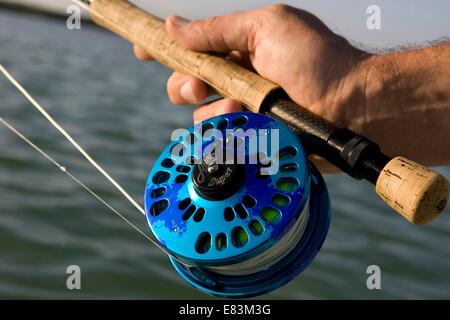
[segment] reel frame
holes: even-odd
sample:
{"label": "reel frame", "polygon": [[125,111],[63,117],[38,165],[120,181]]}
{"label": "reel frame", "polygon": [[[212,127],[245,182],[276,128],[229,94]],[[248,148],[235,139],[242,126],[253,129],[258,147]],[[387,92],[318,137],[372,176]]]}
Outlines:
{"label": "reel frame", "polygon": [[[150,173],[145,192],[145,209],[149,226],[158,240],[176,259],[171,256],[171,261],[179,274],[192,285],[204,292],[221,297],[239,298],[255,296],[274,290],[284,285],[305,269],[320,249],[325,239],[329,227],[331,211],[326,185],[316,168],[309,161],[297,135],[278,120],[259,114],[244,112],[223,115],[209,119],[189,129],[163,151]],[[228,172],[226,180],[222,174],[217,181],[227,180],[234,191],[225,197],[214,198],[214,190],[221,196],[229,190],[222,185],[206,194],[197,181],[199,168],[208,174],[207,160],[194,162],[192,156],[196,159],[203,156],[205,150],[221,139],[204,140],[202,136],[210,130],[218,130],[223,133],[233,132],[232,141],[238,142],[238,129],[261,128],[252,135],[261,139],[261,132],[277,129],[279,144],[279,153],[270,155],[264,166],[260,158],[268,157],[250,148],[248,143],[244,143],[245,162],[244,171],[234,172],[225,162],[220,169],[214,168],[210,172]],[[236,275],[219,274],[214,267],[227,267],[257,257],[280,241],[300,219],[302,214],[308,214],[308,221],[299,241],[291,248],[286,248],[286,253],[281,260],[255,273]],[[261,177],[261,169],[276,161],[280,169],[274,175]],[[224,149],[228,147],[228,136],[224,135],[223,143]],[[255,165],[246,163],[253,157],[258,159]],[[233,217],[227,219],[227,210],[233,212]],[[258,225],[252,229],[252,223]],[[233,142],[232,148],[237,148]]]}

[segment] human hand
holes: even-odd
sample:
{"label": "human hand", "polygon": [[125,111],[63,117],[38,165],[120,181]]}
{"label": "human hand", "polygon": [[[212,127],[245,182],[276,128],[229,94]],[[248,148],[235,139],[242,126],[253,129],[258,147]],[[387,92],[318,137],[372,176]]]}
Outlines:
{"label": "human hand", "polygon": [[[167,31],[180,45],[195,51],[214,51],[226,55],[232,60],[248,68],[253,69],[263,77],[279,84],[296,103],[305,107],[340,126],[348,125],[350,121],[347,117],[349,113],[346,109],[349,99],[354,99],[355,94],[350,78],[355,77],[359,64],[367,55],[363,52],[351,46],[346,40],[332,32],[317,18],[308,12],[283,5],[273,5],[265,8],[202,20],[191,21],[175,16],[168,18],[166,24]],[[201,103],[209,96],[216,93],[208,85],[191,75],[175,72],[168,81],[167,90],[171,101],[176,104],[194,104]],[[219,114],[242,111],[240,104],[230,99],[224,99],[198,107],[194,112],[194,121],[198,122]],[[136,56],[143,61],[153,59],[140,48],[135,47]]]}
{"label": "human hand", "polygon": [[[347,127],[379,143],[385,153],[394,156],[400,154],[428,165],[441,165],[450,163],[450,148],[441,147],[448,144],[448,127],[450,114],[449,67],[450,47],[448,43],[420,49],[381,55],[372,55],[351,46],[346,40],[329,30],[318,18],[307,12],[284,5],[273,5],[265,8],[197,21],[189,21],[173,16],[166,20],[167,31],[181,46],[200,51],[215,51],[226,55],[232,60],[256,72],[281,86],[296,103],[341,127]],[[167,86],[170,99],[176,104],[194,104],[201,103],[215,92],[202,81],[192,76],[175,72],[170,78]],[[199,106],[194,112],[194,121],[198,122],[210,117],[224,113],[241,111],[242,107],[230,98]],[[314,161],[323,172],[337,171],[323,161]],[[135,48],[136,56],[144,61],[153,59],[141,49]]]}

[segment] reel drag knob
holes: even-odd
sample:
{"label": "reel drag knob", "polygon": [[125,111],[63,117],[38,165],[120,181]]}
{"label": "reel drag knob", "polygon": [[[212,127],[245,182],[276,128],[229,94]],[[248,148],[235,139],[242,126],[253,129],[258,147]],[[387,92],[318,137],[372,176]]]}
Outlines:
{"label": "reel drag knob", "polygon": [[171,254],[170,258],[177,272],[193,286],[207,293],[221,297],[240,298],[260,295],[279,288],[294,278],[307,267],[319,250],[325,239],[330,223],[330,207],[328,193],[323,179],[308,159],[297,136],[282,123],[264,115],[252,113],[233,113],[212,118],[185,131],[178,141],[173,141],[161,154],[150,173],[145,192],[145,207],[148,223],[154,235]]}
{"label": "reel drag knob", "polygon": [[218,164],[214,163],[210,164],[206,164],[203,162],[194,166],[192,177],[192,182],[199,195],[209,200],[222,200],[231,196],[240,189],[245,180],[245,166],[237,164]]}

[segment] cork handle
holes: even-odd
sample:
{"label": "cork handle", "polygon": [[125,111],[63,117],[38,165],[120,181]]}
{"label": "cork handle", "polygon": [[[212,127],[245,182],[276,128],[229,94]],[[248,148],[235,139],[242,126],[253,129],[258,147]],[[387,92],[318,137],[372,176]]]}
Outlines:
{"label": "cork handle", "polygon": [[382,171],[376,183],[376,192],[385,202],[409,221],[415,224],[424,224],[429,222],[439,215],[445,209],[449,195],[449,186],[448,182],[444,177],[433,171],[421,165],[407,159],[400,157],[396,157],[388,163]]}
{"label": "cork handle", "polygon": [[164,21],[142,10],[125,0],[91,0],[90,10],[92,19],[98,24],[118,34],[127,40],[139,46],[145,50],[158,61],[172,69],[195,75],[216,89],[221,95],[235,99],[252,111],[259,112],[261,106],[266,97],[273,91],[279,88],[277,85],[240,66],[220,57],[204,53],[190,51],[178,46],[165,30]]}

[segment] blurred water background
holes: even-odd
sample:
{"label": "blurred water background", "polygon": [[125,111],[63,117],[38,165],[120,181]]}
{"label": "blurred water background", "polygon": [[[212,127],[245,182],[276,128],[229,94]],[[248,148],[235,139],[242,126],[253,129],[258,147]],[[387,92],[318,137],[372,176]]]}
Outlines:
{"label": "blurred water background", "polygon": [[[189,287],[173,270],[167,258],[151,244],[5,128],[0,126],[0,298],[55,298],[59,299],[126,298],[151,299],[164,298],[187,299],[208,297]],[[37,16],[6,10],[0,12],[0,60],[72,135],[136,198],[142,201],[147,175],[159,152],[168,144],[171,130],[190,126],[192,122],[191,108],[172,107],[165,93],[165,81],[171,72],[156,63],[138,63],[132,55],[130,45],[110,33],[84,23],[82,31],[66,30],[64,20]],[[450,209],[437,220],[424,227],[412,226],[395,214],[377,199],[372,186],[363,182],[356,182],[343,174],[326,176],[333,203],[333,216],[330,232],[322,250],[307,270],[289,285],[264,297],[275,299],[335,298],[376,299],[408,298],[431,299],[450,298]],[[148,230],[145,219],[118,194],[17,92],[5,79],[0,78],[0,115],[21,130],[105,198],[143,230]],[[366,286],[366,267],[373,264],[380,265],[382,272],[382,290],[369,291]],[[66,287],[66,267],[75,264],[82,269],[82,290],[69,291]],[[450,168],[438,168],[439,172],[450,178]]]}

